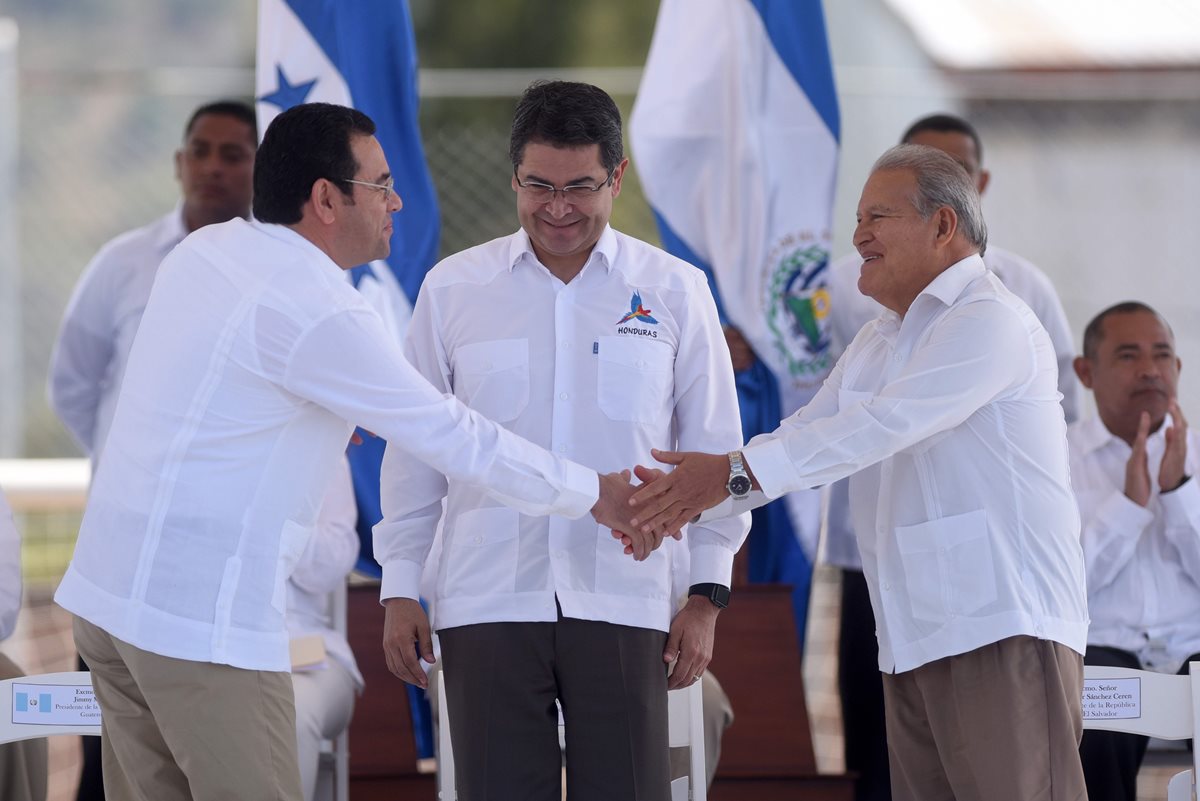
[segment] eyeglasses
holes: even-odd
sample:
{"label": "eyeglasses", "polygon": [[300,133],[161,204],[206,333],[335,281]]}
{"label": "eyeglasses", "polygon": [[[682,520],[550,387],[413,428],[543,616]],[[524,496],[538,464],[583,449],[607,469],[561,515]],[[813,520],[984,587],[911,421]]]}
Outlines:
{"label": "eyeglasses", "polygon": [[395,181],[394,177],[388,177],[384,183],[380,184],[351,179],[340,179],[346,183],[355,184],[373,188],[381,191],[385,197],[389,197],[394,191]]}
{"label": "eyeglasses", "polygon": [[519,187],[530,200],[540,204],[549,203],[557,193],[561,193],[565,202],[577,205],[593,202],[598,196],[599,191],[612,183],[615,169],[610,170],[604,182],[597,185],[587,184],[572,184],[559,188],[552,185],[537,181],[521,181],[514,168],[514,177]]}

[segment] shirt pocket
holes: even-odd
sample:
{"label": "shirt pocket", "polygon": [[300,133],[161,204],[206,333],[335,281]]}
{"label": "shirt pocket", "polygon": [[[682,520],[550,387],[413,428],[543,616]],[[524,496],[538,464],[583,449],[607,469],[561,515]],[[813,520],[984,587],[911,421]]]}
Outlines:
{"label": "shirt pocket", "polygon": [[519,543],[519,513],[505,507],[488,507],[464,511],[456,518],[449,540],[449,550],[443,556],[445,567],[444,597],[508,594],[514,591]]}
{"label": "shirt pocket", "polygon": [[528,406],[530,394],[529,358],[528,341],[524,339],[510,339],[475,343],[458,347],[454,355],[454,393],[466,405],[495,421],[506,422],[513,420]]}
{"label": "shirt pocket", "polygon": [[609,419],[623,422],[656,423],[669,414],[673,395],[674,353],[671,347],[663,343],[618,336],[600,336],[598,342],[597,402],[600,408]]}
{"label": "shirt pocket", "polygon": [[306,548],[313,529],[288,520],[284,523],[280,535],[280,545],[272,596],[272,606],[281,614],[285,614],[287,601],[287,584]]}
{"label": "shirt pocket", "polygon": [[995,569],[985,510],[978,510],[896,529],[896,540],[906,578],[906,590],[914,617],[921,620],[942,624],[957,616],[970,615],[997,600]]}

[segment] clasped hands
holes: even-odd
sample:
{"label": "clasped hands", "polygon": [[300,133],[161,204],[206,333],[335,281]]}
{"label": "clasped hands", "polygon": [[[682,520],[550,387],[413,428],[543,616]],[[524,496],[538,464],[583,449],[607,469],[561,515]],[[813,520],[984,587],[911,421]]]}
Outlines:
{"label": "clasped hands", "polygon": [[[1167,407],[1173,422],[1164,432],[1165,446],[1158,474],[1159,491],[1165,493],[1175,490],[1186,480],[1187,436],[1188,425],[1176,398],[1171,398]],[[1138,430],[1131,446],[1131,455],[1126,465],[1125,486],[1125,495],[1135,503],[1143,507],[1148,505],[1152,494],[1147,445],[1152,421],[1148,412],[1144,411],[1140,413]]]}
{"label": "clasped hands", "polygon": [[591,511],[597,522],[610,527],[614,537],[624,542],[626,552],[639,561],[644,560],[670,535],[680,540],[682,527],[702,512],[722,502],[729,495],[726,488],[729,472],[729,463],[726,455],[652,450],[652,455],[659,463],[675,466],[671,472],[639,465],[632,471],[641,484],[630,484],[630,470],[600,475],[600,498]]}

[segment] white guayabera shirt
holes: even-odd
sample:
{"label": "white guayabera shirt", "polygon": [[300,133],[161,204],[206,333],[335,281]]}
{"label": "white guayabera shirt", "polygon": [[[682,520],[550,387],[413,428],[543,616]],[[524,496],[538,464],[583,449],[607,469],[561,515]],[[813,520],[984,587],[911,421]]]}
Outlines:
{"label": "white guayabera shirt", "polygon": [[[1051,281],[1039,268],[1024,258],[989,244],[983,258],[985,266],[999,278],[1005,287],[1029,306],[1049,335],[1057,358],[1059,391],[1066,421],[1069,425],[1078,418],[1082,404],[1081,387],[1074,373],[1073,362],[1076,351],[1066,313]],[[857,285],[862,263],[862,257],[853,252],[831,263],[829,283],[832,298],[830,325],[835,347],[841,349],[848,346],[860,329],[886,311],[880,304],[859,292]],[[834,484],[830,491],[825,552],[826,561],[839,567],[860,570],[862,566],[849,509],[848,482],[844,480]]]}
{"label": "white guayabera shirt", "polygon": [[[405,346],[410,360],[436,387],[541,446],[605,473],[652,462],[650,448],[727,452],[741,446],[741,424],[729,354],[706,279],[699,270],[650,245],[606,228],[579,274],[565,285],[537,261],[524,230],[453,255],[429,272],[418,298]],[[555,621],[559,603],[565,616],[668,631],[676,606],[673,572],[688,561],[671,559],[673,548],[690,550],[687,583],[730,583],[733,557],[749,530],[749,515],[688,527],[682,541],[668,540],[645,561],[635,562],[606,528],[587,518],[531,517],[499,506],[474,484],[454,479],[389,447],[384,460],[381,495],[384,518],[374,531],[375,554],[383,566],[382,597],[417,597],[422,570],[437,531],[442,527],[442,550],[434,582],[434,626],[444,628],[487,622]]]}
{"label": "white guayabera shirt", "polygon": [[73,560],[55,596],[59,604],[128,643],[161,655],[252,669],[288,671],[288,639],[284,624],[286,582],[307,543],[325,493],[354,424],[360,424],[462,480],[489,487],[494,496],[528,514],[586,515],[599,494],[597,473],[539,449],[435,390],[410,366],[377,315],[324,252],[287,227],[237,220],[204,228],[191,235],[162,262],[130,356],[114,420],[92,488]]}
{"label": "white guayabera shirt", "polygon": [[1055,349],[1034,314],[992,275],[976,255],[947,268],[920,293],[904,317],[889,312],[859,332],[814,400],[772,433],[755,438],[743,451],[767,498],[851,476],[851,506],[877,623],[881,671],[900,672],[1019,634],[1054,640],[1082,653],[1086,647],[1087,617],[1079,518],[1069,483],[1064,416],[1058,397]]}

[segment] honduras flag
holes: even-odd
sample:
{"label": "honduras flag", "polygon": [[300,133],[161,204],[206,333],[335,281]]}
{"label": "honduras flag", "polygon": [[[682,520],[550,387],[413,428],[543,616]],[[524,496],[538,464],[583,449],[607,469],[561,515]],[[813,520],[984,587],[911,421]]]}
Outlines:
{"label": "honduras flag", "polygon": [[[769,430],[810,400],[831,368],[827,279],[839,133],[838,111],[821,0],[662,0],[647,64],[631,118],[631,142],[645,193],[655,213],[666,249],[707,271],[724,322],[741,329],[760,361],[737,377],[746,437]],[[754,581],[783,581],[794,585],[798,629],[802,637],[820,516],[816,491],[796,494],[756,511],[750,541],[750,578]]]}
{"label": "honduras flag", "polygon": [[[349,278],[384,319],[400,343],[423,278],[436,259],[441,226],[435,191],[426,165],[418,124],[417,58],[414,34],[406,0],[260,0],[256,78],[257,113],[260,133],[279,112],[305,102],[328,102],[357,108],[372,118],[405,209],[395,217],[389,259],[349,270]],[[371,550],[371,527],[381,519],[379,475],[385,441],[364,434],[364,443],[348,450],[359,513],[358,530],[362,547],[358,568],[376,576],[380,575]],[[433,756],[431,718],[428,705],[419,691],[408,686],[418,757]]]}
{"label": "honduras flag", "polygon": [[[406,0],[260,0],[256,75],[258,121],[262,132],[278,113],[299,103],[319,101],[351,106],[367,113],[373,120],[405,209],[396,217],[389,259],[351,269],[349,277],[387,322],[400,342],[425,273],[436,261],[440,229],[437,199],[424,156],[418,124],[417,57],[412,24]],[[359,534],[364,546],[360,567],[379,574],[371,556],[371,528],[381,517],[379,501],[379,469],[385,442],[364,435],[365,443],[349,450],[359,511]]]}

